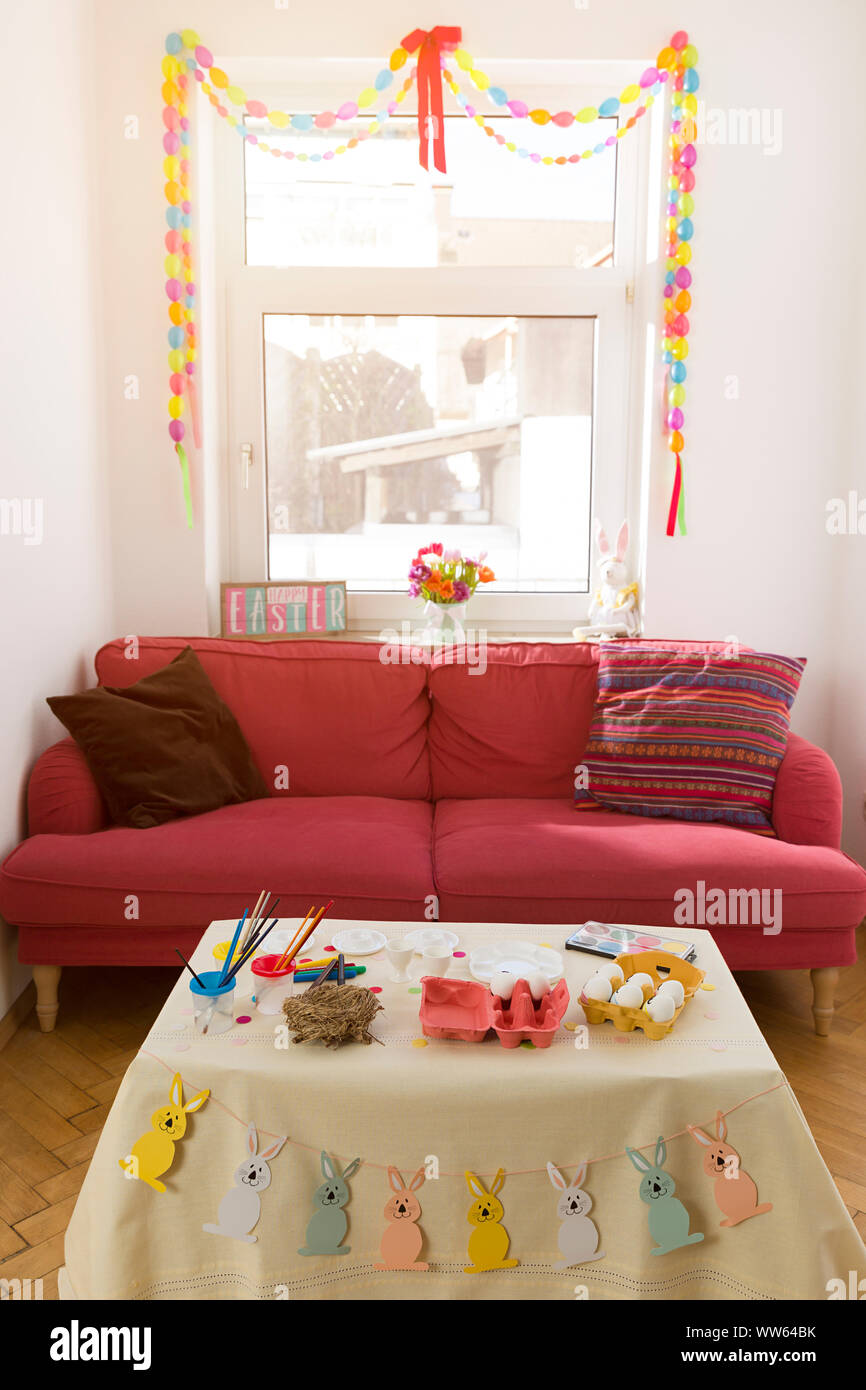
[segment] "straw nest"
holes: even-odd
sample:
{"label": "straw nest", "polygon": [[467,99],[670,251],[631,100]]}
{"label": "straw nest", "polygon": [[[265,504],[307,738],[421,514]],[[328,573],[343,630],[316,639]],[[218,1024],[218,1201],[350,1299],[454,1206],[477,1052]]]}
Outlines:
{"label": "straw nest", "polygon": [[369,1025],[375,1016],[383,1007],[369,989],[357,987],[347,983],[341,986],[327,981],[297,997],[284,1000],[283,1010],[289,1029],[294,1032],[293,1043],[317,1041],[334,1048],[353,1040],[369,1044],[377,1040],[369,1031]]}

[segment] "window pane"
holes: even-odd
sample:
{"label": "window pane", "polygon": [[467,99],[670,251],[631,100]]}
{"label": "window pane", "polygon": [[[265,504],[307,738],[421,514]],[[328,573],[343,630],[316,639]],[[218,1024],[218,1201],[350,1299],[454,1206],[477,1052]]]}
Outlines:
{"label": "window pane", "polygon": [[[383,132],[345,154],[317,162],[271,157],[244,141],[246,188],[246,253],[248,265],[395,266],[596,266],[612,264],[615,199],[616,149],[567,167],[542,166],[493,146],[491,138],[463,116],[446,117],[447,176],[419,168],[417,120],[403,117],[390,119]],[[491,115],[487,122],[509,140],[554,157],[592,148],[617,131],[615,118],[564,129]],[[272,148],[321,157],[365,129],[370,120],[307,132],[276,132],[267,127],[267,142]],[[264,124],[249,120],[251,130]]]}
{"label": "window pane", "polygon": [[486,550],[499,581],[484,591],[536,592],[588,590],[595,319],[589,318],[362,316],[264,315],[270,578],[345,578],[353,590],[405,590],[408,565],[421,544],[436,540],[474,556]]}

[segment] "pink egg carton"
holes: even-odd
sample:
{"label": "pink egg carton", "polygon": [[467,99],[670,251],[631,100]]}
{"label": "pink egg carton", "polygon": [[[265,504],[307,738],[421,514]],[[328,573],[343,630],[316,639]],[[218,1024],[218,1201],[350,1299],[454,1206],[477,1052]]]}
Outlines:
{"label": "pink egg carton", "polygon": [[570,996],[565,981],[561,980],[535,1005],[525,979],[518,981],[508,1005],[482,984],[464,980],[425,976],[421,980],[422,994],[419,1016],[424,1036],[481,1043],[492,1027],[503,1047],[514,1048],[524,1041],[530,1041],[538,1048],[549,1047],[567,1009]]}

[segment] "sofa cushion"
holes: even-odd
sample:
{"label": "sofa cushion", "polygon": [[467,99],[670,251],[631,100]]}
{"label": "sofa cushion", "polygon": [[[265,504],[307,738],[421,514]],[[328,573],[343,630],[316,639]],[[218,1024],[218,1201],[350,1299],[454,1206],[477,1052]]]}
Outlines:
{"label": "sofa cushion", "polygon": [[584,757],[589,783],[575,786],[575,809],[592,812],[597,806],[631,814],[706,822],[721,822],[771,835],[775,833],[770,818],[775,778],[788,739],[790,711],[806,662],[767,653],[737,651],[736,655],[689,651],[659,643],[604,643],[600,649],[597,701]]}
{"label": "sofa cushion", "polygon": [[0,873],[0,910],[11,924],[109,926],[130,934],[153,927],[194,925],[202,929],[212,920],[236,917],[257,897],[263,884],[280,897],[280,916],[304,915],[311,903],[335,897],[333,916],[421,920],[433,889],[430,854],[432,808],[429,803],[369,797],[298,798],[241,803],[153,828],[146,834],[119,826],[88,835],[37,835],[23,842],[7,859]]}
{"label": "sofa cushion", "polygon": [[73,695],[48,698],[47,703],[81,748],[114,823],[144,830],[182,816],[201,814],[231,803],[265,798],[269,794],[233,714],[217,694],[193,651],[187,646],[163,668],[126,687],[102,686]]}
{"label": "sofa cushion", "polygon": [[[479,652],[468,649],[474,663],[459,660],[460,652],[444,648],[434,658],[429,675],[431,705],[429,740],[433,799],[491,797],[573,797],[574,768],[585,747],[596,691],[597,649],[583,644],[521,643],[484,646]],[[482,655],[487,666],[475,659]]]}
{"label": "sofa cushion", "polygon": [[[751,937],[755,959],[734,961],[741,969],[781,961],[790,953],[792,936],[799,932],[851,931],[866,913],[866,872],[836,849],[791,844],[721,825],[648,819],[602,811],[577,815],[561,800],[489,799],[471,802],[454,800],[437,803],[434,825],[434,872],[442,920],[573,923],[594,920],[662,926],[691,925],[675,916],[688,902],[676,892],[687,889],[700,901],[699,879],[709,891],[722,888],[730,905],[730,890],[769,889],[765,917],[755,926],[696,921],[720,939]],[[777,909],[781,907],[781,932],[765,936],[764,929]],[[752,906],[737,899],[738,915],[751,917]]]}
{"label": "sofa cushion", "polygon": [[101,648],[95,659],[99,683],[125,686],[166,665],[184,646],[191,645],[218,693],[234,714],[272,797],[361,795],[425,800],[430,794],[426,730],[429,709],[424,666],[381,662],[379,643],[292,640],[259,642],[201,638],[144,638],[114,641]]}

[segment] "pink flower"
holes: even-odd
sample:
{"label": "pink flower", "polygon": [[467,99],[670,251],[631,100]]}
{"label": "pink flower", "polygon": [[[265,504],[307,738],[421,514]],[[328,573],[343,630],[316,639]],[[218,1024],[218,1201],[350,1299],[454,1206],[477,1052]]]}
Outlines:
{"label": "pink flower", "polygon": [[461,580],[456,580],[453,585],[453,598],[455,602],[461,603],[467,601],[471,595],[471,591],[467,583]]}

